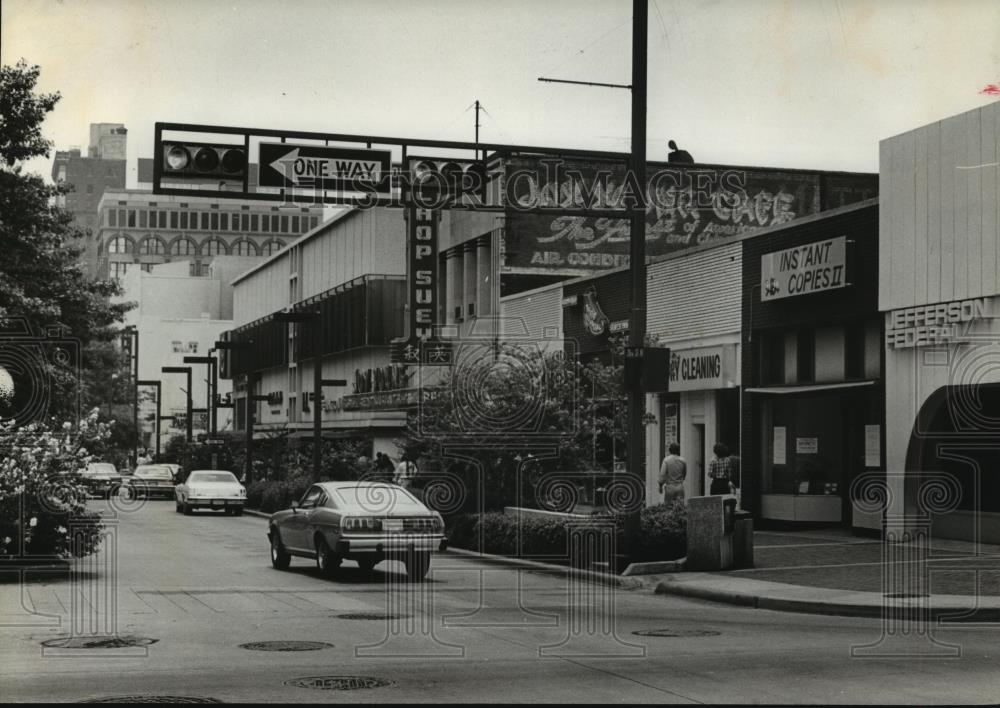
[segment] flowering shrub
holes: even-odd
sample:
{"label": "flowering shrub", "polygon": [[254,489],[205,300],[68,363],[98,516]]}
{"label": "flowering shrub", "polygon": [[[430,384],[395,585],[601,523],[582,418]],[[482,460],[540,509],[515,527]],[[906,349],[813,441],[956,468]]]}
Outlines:
{"label": "flowering shrub", "polygon": [[103,525],[98,513],[86,509],[87,492],[77,472],[94,459],[88,450],[101,445],[110,435],[109,425],[99,422],[96,408],[74,431],[68,422],[56,431],[38,423],[19,427],[12,421],[0,421],[0,558],[35,556],[63,558],[87,555],[96,551],[100,541],[100,531]]}

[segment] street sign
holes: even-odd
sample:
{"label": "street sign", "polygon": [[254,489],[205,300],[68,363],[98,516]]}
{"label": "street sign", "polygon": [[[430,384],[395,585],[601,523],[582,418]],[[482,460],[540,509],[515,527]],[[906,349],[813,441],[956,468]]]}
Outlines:
{"label": "street sign", "polygon": [[282,143],[260,143],[259,186],[266,187],[316,189],[387,194],[390,186],[391,152],[386,150],[371,150]]}

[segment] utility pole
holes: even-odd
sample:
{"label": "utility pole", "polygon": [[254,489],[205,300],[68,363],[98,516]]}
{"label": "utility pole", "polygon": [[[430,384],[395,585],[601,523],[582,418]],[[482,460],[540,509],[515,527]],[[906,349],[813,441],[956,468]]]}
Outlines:
{"label": "utility pole", "polygon": [[[646,213],[645,206],[647,182],[646,168],[647,58],[648,0],[633,0],[632,67],[631,116],[632,120],[630,169],[640,193],[630,215],[630,307],[628,343],[633,353],[643,351],[646,329]],[[637,494],[643,495],[645,487],[645,394],[640,385],[631,385],[628,391],[628,471]],[[631,554],[639,534],[639,508],[625,515],[625,555]]]}

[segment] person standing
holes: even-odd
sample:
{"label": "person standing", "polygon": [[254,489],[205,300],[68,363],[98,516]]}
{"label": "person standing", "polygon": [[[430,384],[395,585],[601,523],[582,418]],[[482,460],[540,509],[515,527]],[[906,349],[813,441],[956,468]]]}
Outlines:
{"label": "person standing", "polygon": [[668,163],[676,163],[693,164],[694,162],[693,158],[689,152],[678,147],[674,140],[669,140],[668,145],[671,152],[668,155]]}
{"label": "person standing", "polygon": [[401,458],[396,468],[395,475],[395,484],[406,489],[411,489],[415,477],[417,473],[417,466],[409,457],[405,452]]}
{"label": "person standing", "polygon": [[386,454],[382,452],[377,452],[374,467],[380,481],[392,482],[395,470],[395,466],[392,462],[391,458]]}
{"label": "person standing", "polygon": [[668,450],[668,454],[664,459],[661,465],[658,480],[660,492],[663,496],[663,503],[670,505],[676,498],[686,502],[684,485],[687,469],[686,461],[680,457],[680,449],[678,443],[670,443]]}
{"label": "person standing", "polygon": [[725,444],[719,442],[714,445],[713,450],[715,457],[709,464],[709,476],[711,478],[710,495],[734,494],[739,480],[739,457],[731,457]]}

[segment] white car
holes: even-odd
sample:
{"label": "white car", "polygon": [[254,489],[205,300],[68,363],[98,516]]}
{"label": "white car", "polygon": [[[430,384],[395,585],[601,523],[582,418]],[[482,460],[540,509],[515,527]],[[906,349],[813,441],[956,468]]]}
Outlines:
{"label": "white car", "polygon": [[421,580],[428,572],[432,552],[445,549],[444,523],[440,514],[429,509],[408,491],[396,485],[362,481],[321,483],[310,486],[298,502],[293,502],[291,509],[277,512],[270,517],[268,536],[270,541],[272,565],[278,570],[287,569],[292,556],[314,558],[321,572],[329,575],[346,558],[356,561],[363,571],[370,572],[379,561],[391,559],[404,561],[410,579]]}
{"label": "white car", "polygon": [[185,481],[174,488],[175,495],[176,511],[189,515],[197,508],[224,509],[227,514],[241,515],[246,501],[246,489],[231,472],[222,470],[195,470],[190,473]]}

